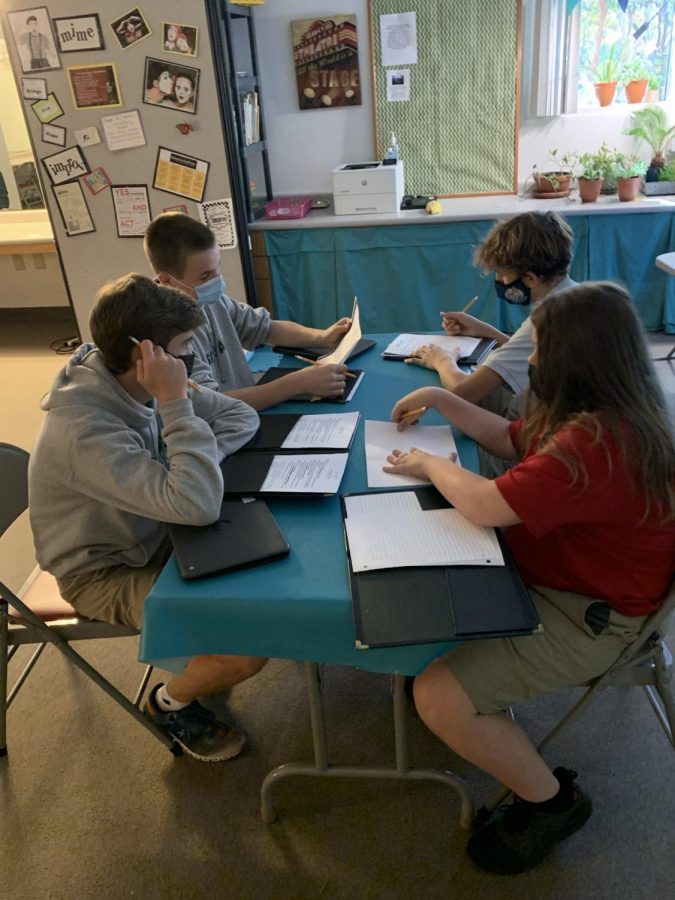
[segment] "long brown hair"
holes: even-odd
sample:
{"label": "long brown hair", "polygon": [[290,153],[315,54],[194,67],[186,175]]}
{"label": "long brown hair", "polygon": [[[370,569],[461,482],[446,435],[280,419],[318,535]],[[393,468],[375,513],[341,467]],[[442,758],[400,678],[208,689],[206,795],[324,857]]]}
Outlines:
{"label": "long brown hair", "polygon": [[675,444],[664,397],[630,295],[622,288],[607,281],[583,284],[550,294],[532,311],[531,318],[537,337],[536,396],[530,391],[521,439],[521,450],[535,442],[538,451],[550,453],[563,461],[576,478],[588,478],[581,459],[564,452],[552,438],[563,426],[575,424],[588,431],[596,444],[603,443],[607,431],[619,447],[625,468],[634,485],[644,495],[646,514],[656,508],[666,521],[675,518]]}

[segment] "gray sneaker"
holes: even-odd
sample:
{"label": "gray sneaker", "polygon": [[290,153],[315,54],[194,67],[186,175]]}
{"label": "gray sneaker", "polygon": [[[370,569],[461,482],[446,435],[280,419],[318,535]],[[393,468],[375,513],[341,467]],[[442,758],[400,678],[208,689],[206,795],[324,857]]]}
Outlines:
{"label": "gray sneaker", "polygon": [[218,721],[213,713],[196,701],[177,711],[162,711],[157,704],[155,698],[158,685],[149,696],[144,710],[145,714],[172,736],[188,754],[199,760],[209,762],[219,762],[237,757],[246,745],[246,738],[243,733]]}

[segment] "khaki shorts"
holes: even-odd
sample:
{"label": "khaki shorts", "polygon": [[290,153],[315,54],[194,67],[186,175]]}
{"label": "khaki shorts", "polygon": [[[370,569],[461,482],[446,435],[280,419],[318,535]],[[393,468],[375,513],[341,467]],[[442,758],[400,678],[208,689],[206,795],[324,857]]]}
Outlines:
{"label": "khaki shorts", "polygon": [[636,637],[647,617],[626,617],[612,610],[602,601],[576,594],[539,586],[528,589],[540,617],[544,632],[512,638],[468,641],[443,656],[444,661],[458,680],[478,711],[484,714],[495,713],[512,705],[568,686],[579,685],[603,673]]}
{"label": "khaki shorts", "polygon": [[118,624],[127,624],[140,630],[144,602],[162,570],[171,553],[171,546],[167,538],[144,567],[136,568],[122,565],[103,568],[82,574],[57,579],[61,596],[74,607],[79,614],[87,618]]}

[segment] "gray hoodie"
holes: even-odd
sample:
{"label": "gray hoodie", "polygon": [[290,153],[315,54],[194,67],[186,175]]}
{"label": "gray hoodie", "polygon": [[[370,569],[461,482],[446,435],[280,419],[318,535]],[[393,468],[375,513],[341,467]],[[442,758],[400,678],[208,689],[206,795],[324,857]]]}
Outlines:
{"label": "gray hoodie", "polygon": [[204,525],[217,520],[224,489],[219,461],[242,446],[258,429],[258,414],[245,403],[204,388],[189,399],[175,399],[156,409],[154,401],[146,406],[134,400],[107,369],[97,348],[85,343],[57,376],[41,405],[47,414],[29,463],[30,518],[39,566],[60,578],[121,564],[133,567],[145,566],[167,534],[165,523]]}

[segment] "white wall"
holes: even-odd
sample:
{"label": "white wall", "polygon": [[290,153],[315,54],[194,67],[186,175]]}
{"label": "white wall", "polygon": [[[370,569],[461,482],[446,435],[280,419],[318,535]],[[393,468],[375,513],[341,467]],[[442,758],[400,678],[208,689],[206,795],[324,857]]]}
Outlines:
{"label": "white wall", "polygon": [[[254,10],[260,64],[265,118],[269,143],[274,194],[301,192],[310,193],[332,193],[331,169],[344,162],[366,161],[374,157],[375,151],[370,48],[367,0],[315,0],[309,5],[306,0],[272,0]],[[293,62],[290,22],[294,19],[336,15],[356,12],[359,41],[359,64],[362,87],[363,106],[331,110],[299,110]],[[642,142],[624,135],[630,118],[630,110],[623,105],[558,117],[523,121],[520,129],[518,177],[521,183],[532,170],[533,164],[543,165],[550,149],[557,148],[560,153],[594,151],[604,141],[620,150],[635,152],[649,161],[649,148]],[[405,160],[405,147],[401,146],[401,155]]]}

